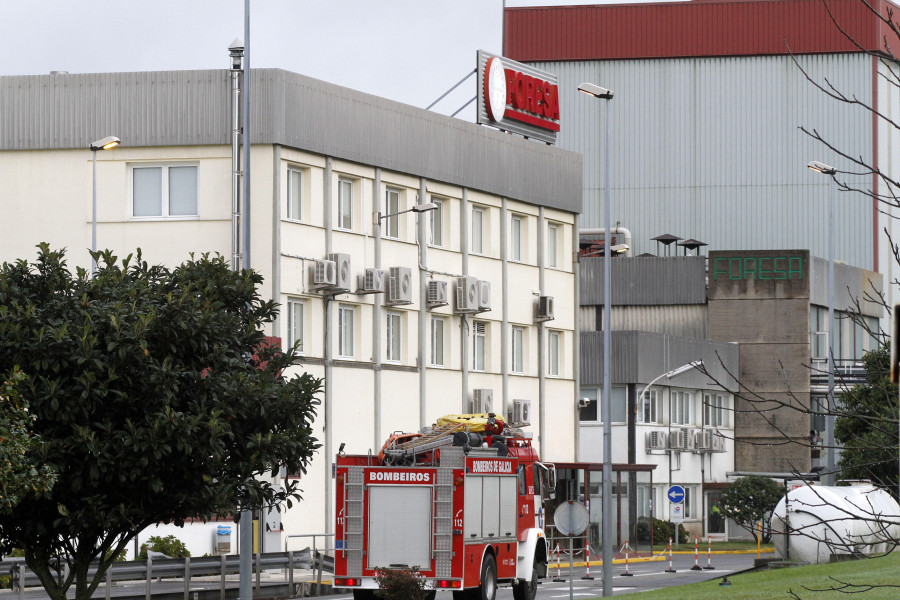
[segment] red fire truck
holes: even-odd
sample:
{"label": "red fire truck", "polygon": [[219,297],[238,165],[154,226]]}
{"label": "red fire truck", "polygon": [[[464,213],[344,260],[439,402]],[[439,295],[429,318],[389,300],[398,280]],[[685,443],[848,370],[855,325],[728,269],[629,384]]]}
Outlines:
{"label": "red fire truck", "polygon": [[530,439],[492,414],[444,416],[427,434],[393,434],[377,456],[338,454],[336,465],[335,587],[352,588],[355,600],[371,600],[377,587],[376,570],[404,567],[420,571],[432,599],[438,589],[454,591],[454,600],[494,600],[498,585],[512,585],[515,600],[534,600],[538,579],[546,577],[550,549],[544,531],[544,502],[552,497],[556,468],[540,462]]}

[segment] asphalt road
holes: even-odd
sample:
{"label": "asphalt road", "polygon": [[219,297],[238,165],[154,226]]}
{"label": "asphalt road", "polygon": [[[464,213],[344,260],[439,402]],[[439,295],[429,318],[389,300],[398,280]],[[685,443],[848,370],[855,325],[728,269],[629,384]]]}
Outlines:
{"label": "asphalt road", "polygon": [[[700,555],[698,563],[702,570],[693,570],[694,555],[678,555],[672,556],[672,563],[675,573],[667,573],[669,562],[630,562],[628,570],[633,576],[623,576],[625,569],[623,564],[615,564],[613,568],[613,593],[618,596],[715,579],[753,566],[756,554],[737,554],[713,555],[711,559],[712,569],[704,569],[707,565],[707,555]],[[601,597],[603,592],[602,565],[589,568],[593,580],[584,580],[585,567],[574,567],[571,596],[578,599]],[[566,582],[552,582],[558,573],[554,564],[549,578],[544,580],[538,588],[537,600],[559,600],[571,597],[568,568],[565,564],[560,571]],[[513,595],[510,587],[500,587],[496,600],[513,600]],[[352,600],[352,594],[329,595],[327,600]],[[452,600],[451,592],[438,592],[436,600]]]}
{"label": "asphalt road", "polygon": [[[691,570],[695,563],[693,554],[677,554],[672,557],[673,573],[665,571],[670,567],[668,561],[640,562],[630,561],[628,571],[633,575],[624,577],[625,564],[616,563],[613,567],[613,595],[621,595],[681,585],[718,578],[753,566],[756,554],[733,554],[713,555],[711,561],[712,569],[701,568],[707,566],[706,554],[700,554],[698,561],[699,570]],[[595,579],[586,580],[586,568],[577,566],[572,571],[571,598],[576,599],[596,598],[602,596],[602,565],[590,566],[589,574]],[[567,564],[558,571],[554,562],[547,580],[543,580],[538,589],[537,600],[562,600],[570,597],[569,569]],[[181,600],[184,587],[183,581],[154,581],[152,587],[154,596],[171,598]],[[115,599],[127,599],[144,598],[145,583],[113,585],[111,596]],[[191,591],[210,590],[213,599],[218,600],[218,581],[198,581],[192,581]],[[47,594],[40,588],[28,588],[25,594],[25,600],[47,600]],[[501,587],[498,591],[497,600],[513,600],[511,587]],[[322,596],[327,600],[352,600],[352,594],[341,593]],[[0,600],[18,600],[18,594],[7,590],[0,590]],[[228,584],[231,598],[236,593],[237,581],[230,577]],[[438,592],[436,600],[452,600],[451,592]],[[93,597],[102,599],[106,593],[102,586]],[[558,574],[566,581],[554,582]],[[262,596],[271,595],[272,591],[263,590]],[[733,585],[741,585],[738,579]],[[326,574],[325,578],[330,580],[330,575]],[[69,596],[74,596],[71,589]]]}

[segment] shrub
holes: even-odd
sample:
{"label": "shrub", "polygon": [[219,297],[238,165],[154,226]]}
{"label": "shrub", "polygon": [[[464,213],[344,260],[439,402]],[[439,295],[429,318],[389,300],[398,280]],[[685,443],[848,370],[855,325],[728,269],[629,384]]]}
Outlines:
{"label": "shrub", "polygon": [[[656,544],[666,544],[670,538],[674,540],[675,536],[675,524],[655,518],[652,519],[653,542]],[[637,536],[639,542],[650,542],[650,535],[651,519],[648,517],[639,517],[637,524]],[[690,539],[690,535],[686,529],[679,523],[679,540],[683,542]]]}
{"label": "shrub", "polygon": [[142,544],[140,549],[139,560],[146,560],[148,555],[148,550],[161,553],[172,558],[180,558],[189,557],[190,553],[183,543],[173,535],[169,535],[164,537],[156,536],[149,537],[146,543]]}
{"label": "shrub", "polygon": [[427,593],[424,586],[425,581],[417,566],[408,568],[388,569],[376,569],[376,580],[379,586],[376,595],[383,600],[425,600]]}

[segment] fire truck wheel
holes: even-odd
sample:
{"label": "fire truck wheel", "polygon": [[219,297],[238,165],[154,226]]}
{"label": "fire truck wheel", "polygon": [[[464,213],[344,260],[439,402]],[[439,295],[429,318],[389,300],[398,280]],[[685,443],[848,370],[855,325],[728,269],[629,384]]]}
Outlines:
{"label": "fire truck wheel", "polygon": [[424,600],[435,600],[437,590],[431,590],[426,593],[425,598]]}
{"label": "fire truck wheel", "polygon": [[519,582],[513,586],[513,594],[514,600],[534,600],[537,592],[538,576],[537,566],[533,564],[530,580]]}
{"label": "fire truck wheel", "polygon": [[497,571],[496,562],[494,558],[491,554],[487,554],[484,558],[482,566],[481,575],[480,595],[477,596],[478,600],[495,600],[497,589]]}
{"label": "fire truck wheel", "polygon": [[353,596],[354,600],[375,600],[375,590],[369,589],[353,589]]}

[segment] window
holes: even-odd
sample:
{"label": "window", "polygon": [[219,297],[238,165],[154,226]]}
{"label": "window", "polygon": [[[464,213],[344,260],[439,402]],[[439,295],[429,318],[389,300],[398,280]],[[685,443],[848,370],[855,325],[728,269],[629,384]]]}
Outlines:
{"label": "window", "polygon": [[339,344],[338,353],[340,357],[349,358],[353,358],[354,354],[354,307],[346,305],[340,305],[338,317],[338,338]]}
{"label": "window", "polygon": [[510,260],[517,261],[522,261],[522,217],[515,215],[511,219],[510,244]]}
{"label": "window", "polygon": [[524,373],[524,343],[525,331],[523,327],[516,327],[512,327],[511,354],[512,357],[511,372],[516,373]]}
{"label": "window", "polygon": [[352,230],[353,224],[353,181],[346,179],[339,179],[338,202],[338,217],[337,228],[347,230]]}
{"label": "window", "polygon": [[485,371],[486,365],[486,332],[487,326],[485,322],[481,321],[473,321],[473,354],[472,371]]}
{"label": "window", "polygon": [[444,201],[439,199],[432,198],[432,203],[436,204],[438,208],[429,212],[430,222],[430,245],[438,247],[442,247],[443,221],[443,215]]}
{"label": "window", "polygon": [[627,389],[623,386],[611,386],[611,423],[623,423],[627,422]]}
{"label": "window", "polygon": [[286,218],[290,220],[299,221],[302,219],[302,179],[303,175],[301,170],[296,168],[288,168],[288,193]]}
{"label": "window", "polygon": [[[582,389],[581,397],[588,399],[588,406],[580,408],[580,421],[585,422],[594,422],[598,423],[602,422],[602,412],[599,406],[599,401],[602,397],[602,390],[598,389]],[[627,395],[627,389],[623,386],[611,386],[611,423],[624,423],[627,419],[627,407],[626,403]]]}
{"label": "window", "polygon": [[599,422],[598,397],[598,390],[594,389],[582,389],[579,401],[579,420],[583,422]]}
{"label": "window", "polygon": [[685,493],[683,504],[684,504],[684,518],[694,518],[698,515],[694,515],[695,509],[693,505],[692,498],[694,494],[693,486],[683,485]]}
{"label": "window", "polygon": [[197,166],[169,165],[160,165],[132,167],[132,213],[134,217],[171,217],[194,216],[198,214]]}
{"label": "window", "polygon": [[713,427],[730,427],[730,402],[726,396],[719,394],[704,394],[704,406],[703,425]]}
{"label": "window", "polygon": [[430,364],[433,366],[444,366],[444,336],[445,322],[444,318],[432,316],[431,321],[431,351]]}
{"label": "window", "polygon": [[402,345],[401,338],[402,327],[401,322],[401,314],[398,312],[387,312],[386,319],[386,340],[387,344],[385,361],[400,362]]}
{"label": "window", "polygon": [[393,189],[387,189],[385,201],[385,215],[393,215],[384,218],[385,228],[384,233],[385,237],[395,239],[399,238],[399,223],[400,215],[396,214],[401,211],[400,204],[400,191]]}
{"label": "window", "polygon": [[547,266],[550,268],[558,268],[558,226],[555,224],[549,224],[547,232]]}
{"label": "window", "polygon": [[640,423],[660,423],[661,412],[660,409],[660,397],[659,390],[653,389],[645,391],[638,407],[637,421]]}
{"label": "window", "polygon": [[484,228],[485,214],[483,208],[473,207],[472,212],[472,243],[471,252],[477,254],[484,254]]}
{"label": "window", "polygon": [[692,412],[693,394],[689,392],[679,391],[670,391],[670,403],[672,414],[670,417],[672,424],[688,425],[692,423],[693,411]]}
{"label": "window", "polygon": [[556,377],[560,376],[560,331],[548,331],[548,375],[552,377]]}
{"label": "window", "polygon": [[304,338],[303,333],[304,319],[304,302],[294,299],[289,299],[287,305],[287,342],[289,347],[296,346],[296,350],[299,354],[304,352]]}

